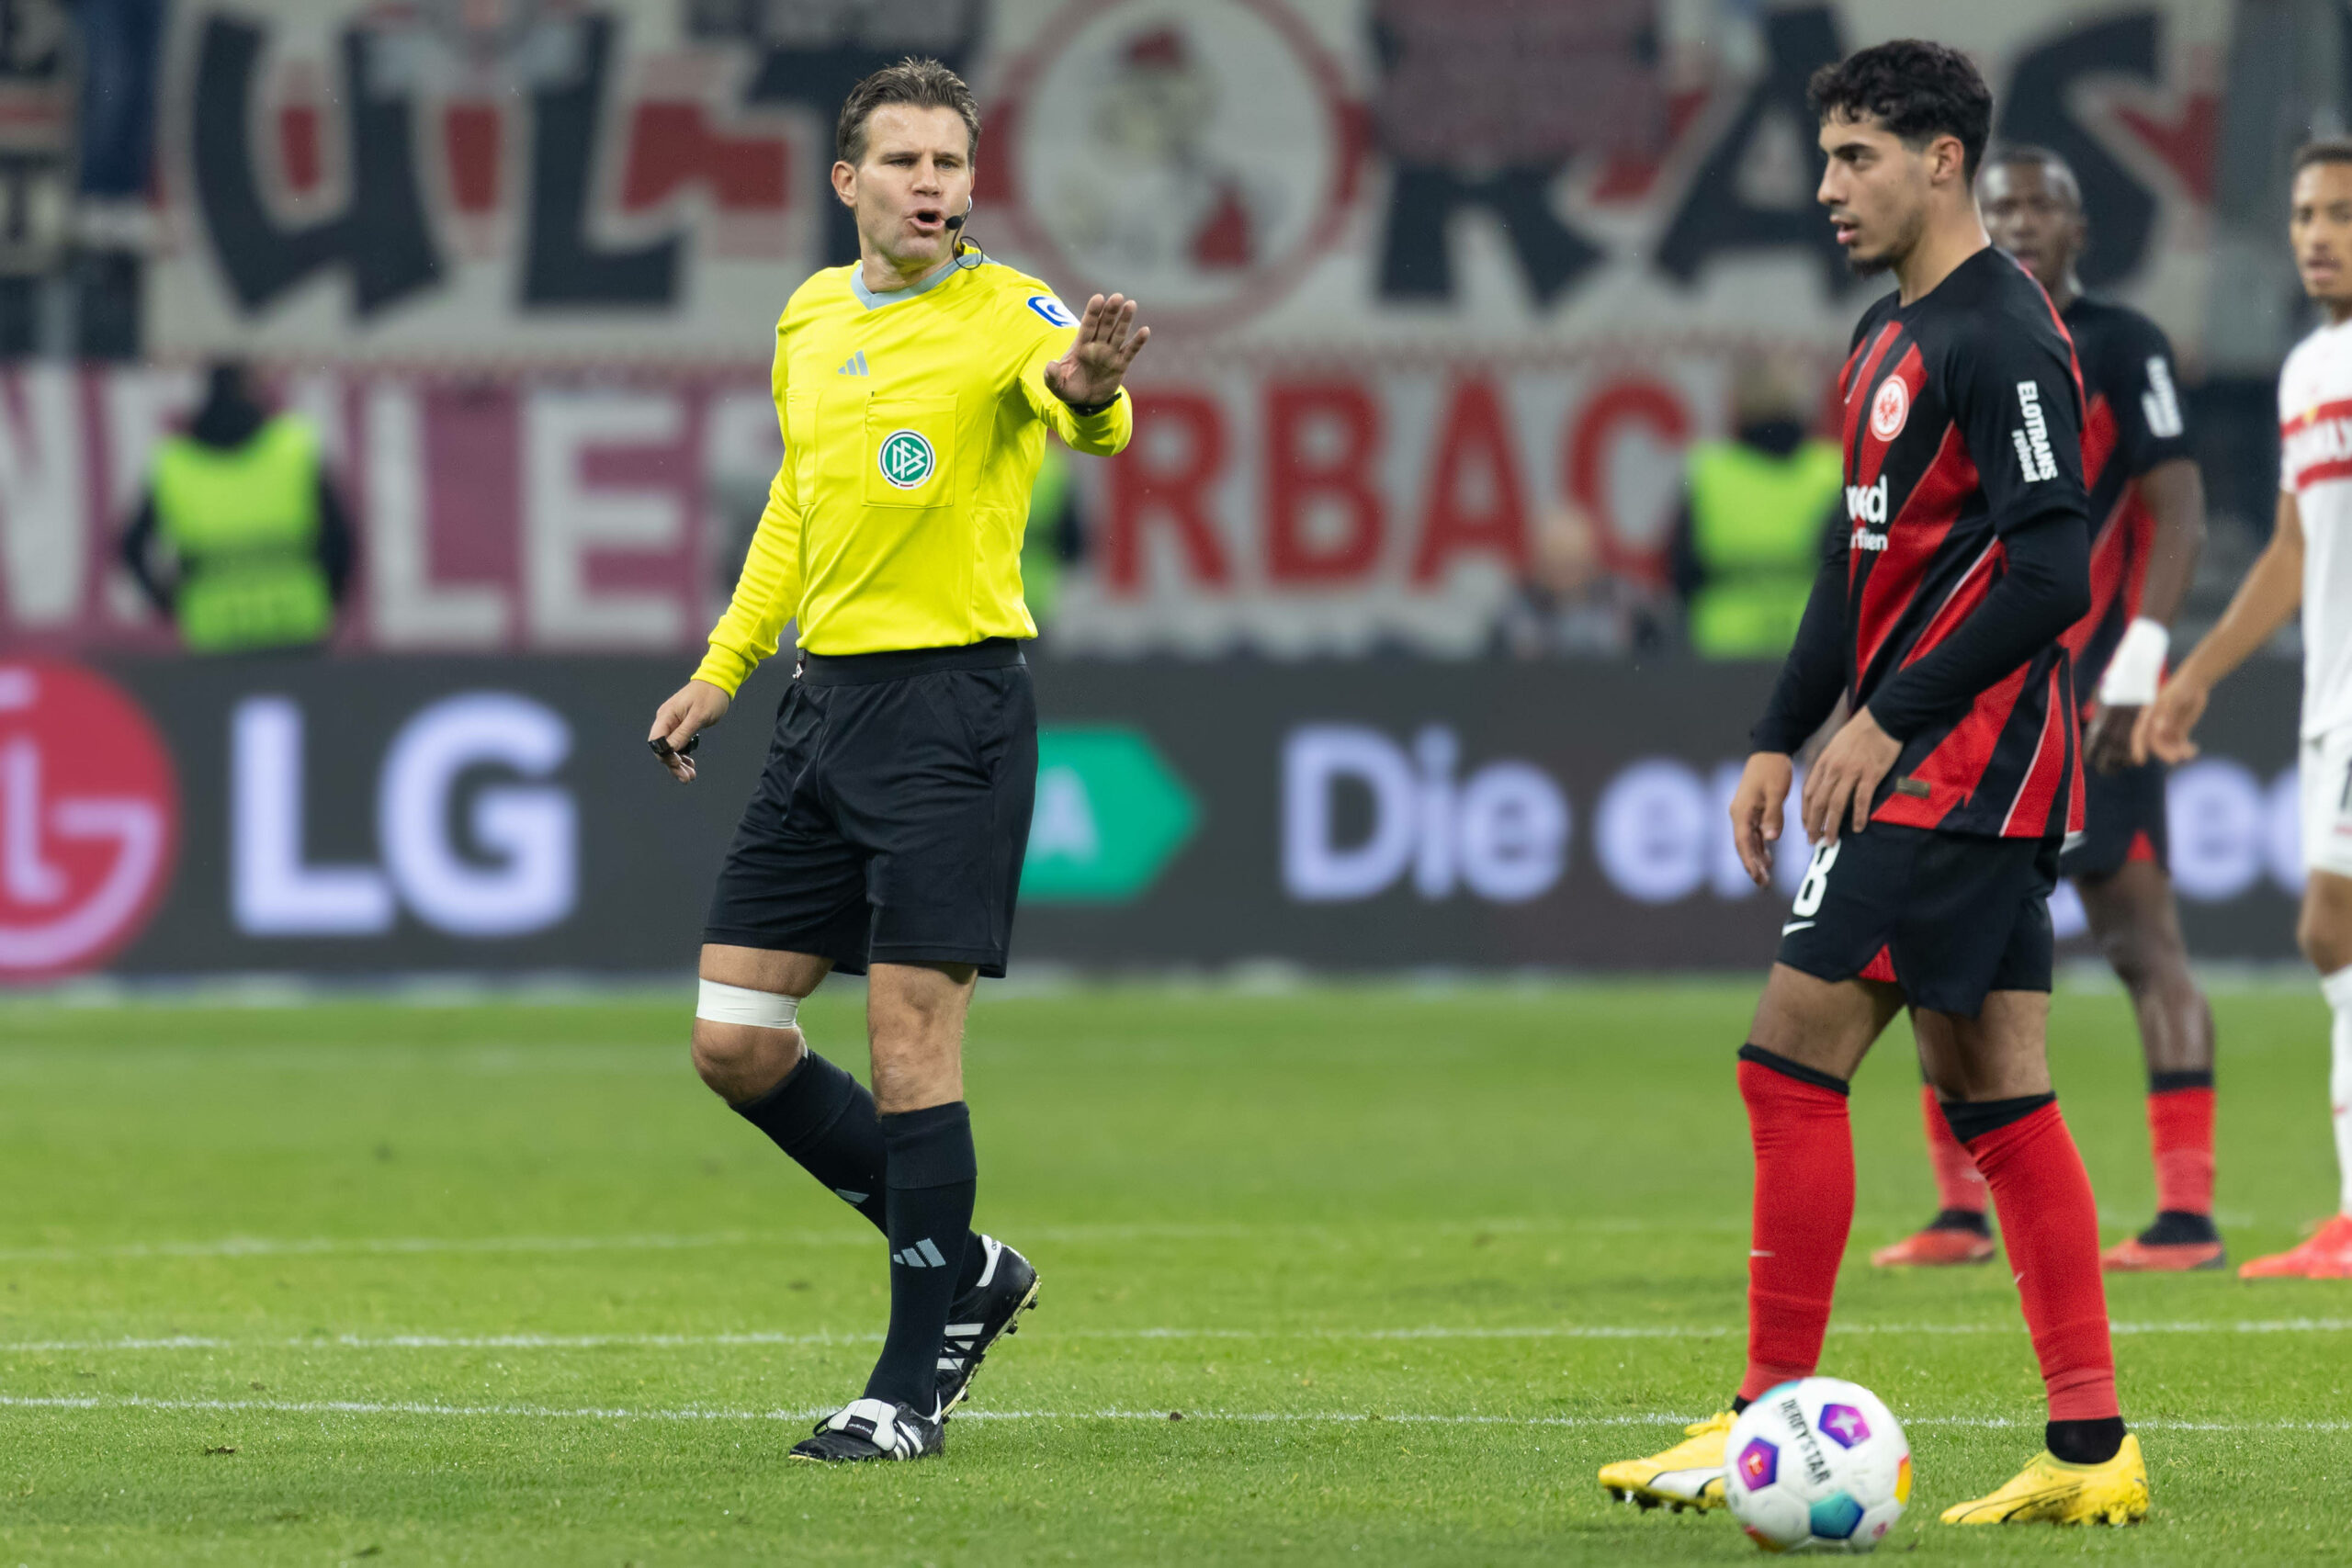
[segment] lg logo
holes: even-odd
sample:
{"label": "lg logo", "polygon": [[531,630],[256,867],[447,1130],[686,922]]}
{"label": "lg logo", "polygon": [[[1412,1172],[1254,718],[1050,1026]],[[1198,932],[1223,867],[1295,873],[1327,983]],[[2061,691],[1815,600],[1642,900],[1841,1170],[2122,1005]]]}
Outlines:
{"label": "lg logo", "polygon": [[177,837],[178,791],[168,751],[143,711],[108,681],[77,666],[40,660],[0,663],[0,980],[41,980],[96,967],[142,930],[168,887]]}
{"label": "lg logo", "polygon": [[[390,931],[401,907],[435,930],[458,937],[516,936],[544,930],[570,917],[578,900],[578,821],[574,798],[553,778],[572,747],[570,728],[560,715],[528,697],[495,692],[453,695],[418,712],[394,735],[379,773],[374,807],[380,865],[313,863],[305,860],[304,715],[290,697],[255,696],[238,703],[232,716],[232,912],[240,931],[260,937],[364,937]],[[481,783],[483,769],[508,776]]]}

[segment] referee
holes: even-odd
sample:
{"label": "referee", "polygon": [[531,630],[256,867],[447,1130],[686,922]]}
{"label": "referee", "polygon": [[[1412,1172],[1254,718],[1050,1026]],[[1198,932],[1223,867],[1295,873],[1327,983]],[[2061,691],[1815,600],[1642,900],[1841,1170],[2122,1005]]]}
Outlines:
{"label": "referee", "polygon": [[[1024,521],[1048,426],[1079,452],[1116,454],[1133,430],[1123,375],[1149,336],[1122,296],[1094,297],[1079,320],[1040,281],[992,263],[958,235],[971,205],[979,116],[967,85],[936,60],[907,60],[859,82],[840,113],[832,187],[856,217],[860,262],[814,274],[791,298],[778,324],[772,386],[786,450],[732,599],[693,679],[659,708],[649,739],[681,783],[695,779],[689,742],[725,715],[741,682],[797,620],[800,666],[779,707],[766,764],[718,880],[702,950],[692,1056],[706,1084],[887,1235],[892,1284],[888,1333],[863,1394],[824,1421],[792,1456],[817,1461],[913,1459],[934,1453],[984,1352],[1036,1298],[1036,1271],[1015,1251],[971,1230],[977,1168],[959,1056],[977,976],[1002,976],[1033,803],[1037,752],[1034,695],[1020,641],[1036,636],[1018,571]],[[873,1093],[808,1048],[796,1021],[798,1004],[833,970],[868,975]]]}

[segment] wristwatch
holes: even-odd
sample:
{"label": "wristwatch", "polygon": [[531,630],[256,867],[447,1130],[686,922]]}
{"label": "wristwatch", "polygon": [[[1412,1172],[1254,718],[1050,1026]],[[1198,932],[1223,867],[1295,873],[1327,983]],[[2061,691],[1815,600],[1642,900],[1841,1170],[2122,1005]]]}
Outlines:
{"label": "wristwatch", "polygon": [[1072,412],[1079,417],[1091,417],[1102,412],[1117,402],[1119,394],[1115,390],[1111,397],[1098,402],[1088,404],[1080,404],[1064,400]]}

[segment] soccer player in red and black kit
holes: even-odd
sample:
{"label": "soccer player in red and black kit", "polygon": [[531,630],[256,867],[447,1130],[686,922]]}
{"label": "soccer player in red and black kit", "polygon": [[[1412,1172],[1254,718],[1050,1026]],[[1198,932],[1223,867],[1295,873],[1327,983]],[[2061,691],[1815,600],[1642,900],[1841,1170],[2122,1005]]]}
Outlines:
{"label": "soccer player in red and black kit", "polygon": [[2147,1472],[2118,1405],[2092,1189],[2052,1091],[2044,1047],[2052,943],[2047,907],[2064,835],[2081,823],[2082,775],[2069,630],[2090,608],[2090,551],[2080,452],[2081,389],[2068,337],[2039,284],[1988,242],[1971,189],[1990,129],[1991,94],[1965,57],[1941,45],[1900,39],[1817,72],[1809,89],[1827,164],[1817,196],[1859,271],[1892,270],[1899,288],[1864,313],[1841,377],[1849,533],[1826,559],[1732,804],[1734,836],[1750,876],[1766,885],[1797,750],[1846,696],[1852,713],[1811,766],[1803,795],[1804,825],[1817,843],[1736,1068],[1756,1151],[1747,1369],[1731,1405],[1664,1453],[1603,1468],[1602,1486],[1645,1505],[1721,1506],[1726,1437],[1736,1413],[1773,1386],[1815,1371],[1852,1215],[1855,1177],[1847,1085],[1873,1041],[1907,1003],[1929,1079],[2004,1214],[2007,1247],[2048,1394],[2047,1449],[1994,1493],[1945,1511],[1947,1523],[2131,1521],[2147,1512]]}
{"label": "soccer player in red and black kit", "polygon": [[[2155,1223],[2102,1255],[2109,1271],[2174,1271],[2222,1267],[2225,1253],[2211,1216],[2214,1173],[2214,1034],[2211,1010],[2191,972],[2168,872],[2165,765],[2131,761],[2132,725],[2154,696],[2169,643],[2169,625],[2189,585],[2205,533],[2202,479],[2189,450],[2170,344],[2155,323],[2126,306],[2085,297],[2075,267],[2089,236],[2078,182],[2065,161],[2046,149],[2011,145],[1992,154],[1977,181],[1978,200],[1990,237],[2041,281],[2072,336],[2087,398],[2083,456],[2092,531],[2093,609],[2067,637],[2075,655],[2077,701],[2086,714],[2086,833],[2060,862],[2081,897],[2091,932],[2131,995],[2149,1075],[2148,1117],[2157,1190]],[[1923,1090],[1923,1112],[1939,1196],[1939,1213],[1927,1228],[1872,1255],[1879,1266],[1980,1263],[1993,1258],[1984,1179],[1936,1103],[1932,1086]]]}

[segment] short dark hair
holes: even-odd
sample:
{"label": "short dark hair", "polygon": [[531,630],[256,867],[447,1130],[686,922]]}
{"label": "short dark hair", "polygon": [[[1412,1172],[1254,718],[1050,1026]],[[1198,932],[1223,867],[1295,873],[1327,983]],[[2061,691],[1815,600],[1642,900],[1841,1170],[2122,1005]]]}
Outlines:
{"label": "short dark hair", "polygon": [[1964,54],[1946,45],[1917,39],[1899,39],[1865,49],[1816,71],[1808,82],[1807,101],[1817,119],[1876,118],[1887,130],[1916,149],[1940,134],[1956,136],[1963,147],[1963,177],[1973,182],[1989,139],[1993,99],[1981,73]]}
{"label": "short dark hair", "polygon": [[2080,181],[2067,160],[2056,151],[2038,144],[2005,142],[1993,147],[1984,154],[1985,166],[2028,164],[2039,167],[2050,177],[2063,177],[2075,194],[2079,207],[2081,195]]}
{"label": "short dark hair", "polygon": [[836,157],[854,165],[861,163],[865,150],[866,126],[876,109],[888,105],[900,104],[925,108],[952,108],[961,117],[967,130],[967,157],[975,157],[981,127],[976,99],[964,80],[937,59],[909,57],[867,75],[852,89],[842,108],[836,130]]}
{"label": "short dark hair", "polygon": [[2319,138],[2298,147],[2293,156],[2290,171],[2290,179],[2307,167],[2321,164],[2352,164],[2352,138]]}

